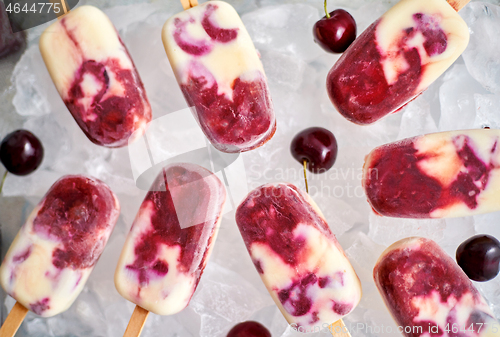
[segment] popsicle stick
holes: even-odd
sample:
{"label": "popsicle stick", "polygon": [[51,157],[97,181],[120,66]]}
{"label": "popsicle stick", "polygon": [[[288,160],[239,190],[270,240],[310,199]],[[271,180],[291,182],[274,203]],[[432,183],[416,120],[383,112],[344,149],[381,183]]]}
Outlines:
{"label": "popsicle stick", "polygon": [[349,331],[345,325],[342,319],[340,319],[334,323],[330,325],[330,331],[333,336],[340,337],[351,337],[351,335]]}
{"label": "popsicle stick", "polygon": [[457,12],[463,8],[464,6],[470,2],[470,0],[447,0],[447,1]]}
{"label": "popsicle stick", "polygon": [[51,2],[55,5],[61,5],[59,13],[56,13],[57,18],[60,19],[66,14],[70,12],[69,7],[66,2],[66,0],[51,0]]}
{"label": "popsicle stick", "polygon": [[189,9],[198,5],[198,1],[196,0],[180,0],[183,8],[185,10]]}
{"label": "popsicle stick", "polygon": [[140,336],[147,318],[150,312],[137,305],[136,306],[130,320],[126,330],[123,337],[136,337]]}
{"label": "popsicle stick", "polygon": [[26,308],[18,302],[16,303],[10,312],[0,330],[0,337],[10,337],[14,336],[24,319],[28,312],[28,309]]}

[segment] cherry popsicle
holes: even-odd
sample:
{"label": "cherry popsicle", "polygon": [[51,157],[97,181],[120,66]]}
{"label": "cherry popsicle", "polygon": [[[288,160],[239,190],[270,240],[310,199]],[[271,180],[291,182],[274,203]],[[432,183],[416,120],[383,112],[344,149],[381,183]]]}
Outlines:
{"label": "cherry popsicle", "polygon": [[326,83],[329,96],[336,109],[347,119],[354,123],[362,125],[370,124],[391,113],[395,112],[416,97],[449,68],[465,49],[469,40],[469,33],[467,25],[457,13],[470,0],[452,0],[448,2],[440,0],[402,0],[363,32],[349,47],[334,65],[328,74]]}
{"label": "cherry popsicle", "polygon": [[115,284],[118,291],[124,298],[137,304],[124,336],[133,337],[139,336],[150,311],[160,315],[171,315],[183,310],[188,304],[195,291],[211,252],[217,234],[226,197],[225,188],[218,178],[211,172],[195,164],[174,164],[164,167],[151,187],[140,208],[125,242],[115,273]]}
{"label": "cherry popsicle", "polygon": [[122,147],[141,136],[152,117],[151,109],[143,84],[127,49],[109,18],[97,8],[92,6],[81,6],[71,12],[67,11],[59,17],[57,21],[47,28],[40,37],[39,47],[44,61],[56,88],[65,104],[75,120],[88,139],[97,145],[109,147]]}
{"label": "cherry popsicle", "polygon": [[311,328],[328,324],[333,335],[350,335],[340,319],[355,308],[361,297],[361,283],[340,245],[330,230],[321,212],[310,196],[289,183],[265,184],[252,191],[239,206],[236,212],[236,221],[251,258],[265,285],[276,304],[288,322],[298,328]]}
{"label": "cherry popsicle", "polygon": [[43,159],[44,153],[44,149],[40,140],[35,135],[28,131],[23,129],[20,129],[12,132],[5,136],[0,145],[0,162],[5,166],[6,170],[0,183],[0,194],[1,194],[6,177],[9,172],[16,175],[22,176],[30,174],[39,167]]}
{"label": "cherry popsicle", "polygon": [[276,120],[263,67],[251,39],[235,9],[224,1],[210,1],[172,16],[165,24],[162,31],[162,40],[169,60],[180,87],[189,106],[193,106],[195,116],[202,130],[214,147],[223,152],[233,153],[248,151],[263,145],[274,135],[276,128]]}
{"label": "cherry popsicle", "polygon": [[82,290],[105,246],[118,218],[120,211],[119,201],[106,184],[96,179],[83,176],[64,176],[53,185],[32,212],[11,245],[0,267],[0,283],[7,293],[18,301],[0,330],[0,337],[10,337],[14,335],[29,309],[42,317],[49,317],[67,310]]}
{"label": "cherry popsicle", "polygon": [[373,276],[377,287],[392,316],[398,325],[404,328],[403,332],[406,337],[433,336],[451,337],[455,336],[470,337],[487,337],[499,336],[498,323],[487,303],[469,279],[452,258],[433,241],[429,239],[417,237],[412,237],[398,241],[386,249],[379,258],[373,270]]}

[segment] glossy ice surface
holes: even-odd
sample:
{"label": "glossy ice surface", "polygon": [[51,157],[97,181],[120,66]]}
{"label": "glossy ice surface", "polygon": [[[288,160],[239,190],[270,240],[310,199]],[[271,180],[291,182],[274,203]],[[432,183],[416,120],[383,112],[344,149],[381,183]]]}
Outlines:
{"label": "glossy ice surface", "polygon": [[363,184],[368,200],[375,212],[385,216],[411,218],[434,218],[466,216],[500,210],[498,195],[500,191],[500,147],[498,143],[500,139],[500,130],[481,129],[483,130],[468,130],[436,133],[402,140],[375,148],[366,158],[363,171]]}
{"label": "glossy ice surface", "polygon": [[434,0],[402,0],[366,29],[346,51],[329,72],[327,79],[327,89],[332,103],[345,118],[357,124],[371,124],[388,114],[395,112],[417,96],[441,75],[460,55],[466,48],[469,38],[468,26],[446,1]]}
{"label": "glossy ice surface", "polygon": [[93,268],[104,248],[118,218],[120,211],[118,200],[108,186],[98,180],[83,176],[65,176],[56,182],[33,211],[11,245],[0,268],[0,282],[5,291],[24,306],[39,315],[46,317],[55,315],[67,309],[82,290]]}
{"label": "glossy ice surface", "polygon": [[434,241],[427,239],[414,237],[401,240],[390,246],[380,257],[374,269],[374,276],[375,282],[390,312],[398,325],[404,327],[406,331],[405,336],[412,337],[433,335],[445,337],[458,336],[464,337],[473,336],[499,336],[498,324],[486,302],[457,264]]}
{"label": "glossy ice surface", "polygon": [[241,20],[235,10],[229,4],[219,1],[210,1],[180,13],[170,18],[164,25],[162,35],[165,49],[179,84],[188,104],[195,107],[198,121],[205,135],[218,150],[226,152],[238,152],[251,150],[264,144],[273,136],[276,128],[275,116],[263,68],[253,44]]}
{"label": "glossy ice surface", "polygon": [[206,169],[194,164],[173,164],[164,168],[156,179],[141,206],[128,235],[115,274],[115,284],[118,291],[123,297],[147,310],[160,315],[176,314],[187,306],[196,288],[208,259],[216,237],[226,196],[225,188],[217,177]]}
{"label": "glossy ice surface", "polygon": [[90,140],[96,144],[109,147],[119,147],[127,145],[130,137],[134,131],[143,130],[133,135],[139,137],[144,132],[146,125],[151,119],[151,109],[143,85],[128,51],[118,35],[114,26],[104,13],[92,6],[82,6],[72,11],[46,29],[40,38],[40,51],[57,90],[77,123]]}
{"label": "glossy ice surface", "polygon": [[255,266],[272,297],[289,323],[305,327],[320,326],[324,323],[331,324],[351,312],[358,303],[361,296],[361,287],[358,277],[347,259],[343,250],[330,230],[322,214],[309,196],[291,184],[281,183],[264,185],[252,191],[237,209],[236,220],[242,236]]}

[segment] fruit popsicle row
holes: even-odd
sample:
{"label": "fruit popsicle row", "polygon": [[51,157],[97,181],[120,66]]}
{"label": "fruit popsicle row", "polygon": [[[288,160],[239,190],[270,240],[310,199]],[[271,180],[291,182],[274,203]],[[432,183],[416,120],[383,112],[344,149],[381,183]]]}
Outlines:
{"label": "fruit popsicle row", "polygon": [[[188,105],[193,106],[195,115],[203,132],[212,144],[218,149],[225,152],[236,152],[249,151],[266,143],[274,134],[276,127],[274,112],[263,68],[249,35],[235,10],[225,2],[211,1],[173,16],[165,24],[162,35],[166,52]],[[87,137],[95,144],[110,147],[122,147],[140,137],[145,131],[152,117],[152,111],[142,82],[128,51],[112,23],[104,13],[92,6],[82,6],[65,15],[45,30],[40,39],[40,50],[50,75],[60,96],[75,120]]]}
{"label": "fruit popsicle row", "polygon": [[[353,310],[361,299],[361,285],[355,272],[316,205],[309,196],[292,185],[283,183],[264,185],[251,192],[236,210],[236,221],[253,262],[269,292],[289,323],[304,328],[333,323]],[[194,164],[171,164],[161,171],[142,204],[125,243],[115,274],[115,284],[120,294],[140,307],[161,315],[174,314],[186,307],[196,288],[213,246],[226,196],[223,185],[214,174]],[[56,182],[32,213],[11,246],[0,268],[0,281],[5,290],[23,306],[44,317],[55,315],[67,309],[79,294],[103,249],[118,217],[119,207],[117,199],[105,184],[95,179],[82,176],[66,176]],[[471,325],[497,323],[486,303],[460,268],[431,239],[409,238],[395,244],[382,254],[374,269],[374,277],[381,294],[398,324],[429,329],[436,326],[442,330],[446,324]],[[492,330],[470,335],[493,336]],[[420,336],[412,333],[406,336]]]}

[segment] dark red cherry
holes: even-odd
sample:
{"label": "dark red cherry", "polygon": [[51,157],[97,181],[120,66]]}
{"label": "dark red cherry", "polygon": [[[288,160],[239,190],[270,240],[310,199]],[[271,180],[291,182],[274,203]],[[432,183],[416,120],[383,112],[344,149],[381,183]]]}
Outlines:
{"label": "dark red cherry", "polygon": [[329,18],[326,16],[316,22],[313,28],[313,33],[315,42],[326,51],[332,53],[343,53],[356,38],[356,23],[353,17],[346,11],[341,9],[337,9],[329,13]]}
{"label": "dark red cherry", "polygon": [[497,276],[499,272],[500,254],[500,242],[494,237],[487,235],[476,235],[466,240],[457,248],[456,255],[457,262],[470,279],[477,281],[487,281],[492,279]]}
{"label": "dark red cherry", "polygon": [[227,337],[271,337],[271,334],[266,327],[259,323],[254,321],[246,321],[236,325],[228,332]]}
{"label": "dark red cherry", "polygon": [[330,169],[335,162],[337,155],[337,142],[333,134],[329,130],[319,127],[311,127],[300,132],[294,137],[291,143],[290,150],[293,157],[302,164],[305,159],[307,162],[307,168],[310,172],[317,173],[321,173]]}
{"label": "dark red cherry", "polygon": [[42,161],[44,153],[43,146],[38,138],[30,132],[26,130],[17,130],[7,135],[2,141],[0,145],[0,160],[7,170],[7,171],[16,175],[26,175],[31,173],[38,168]]}

